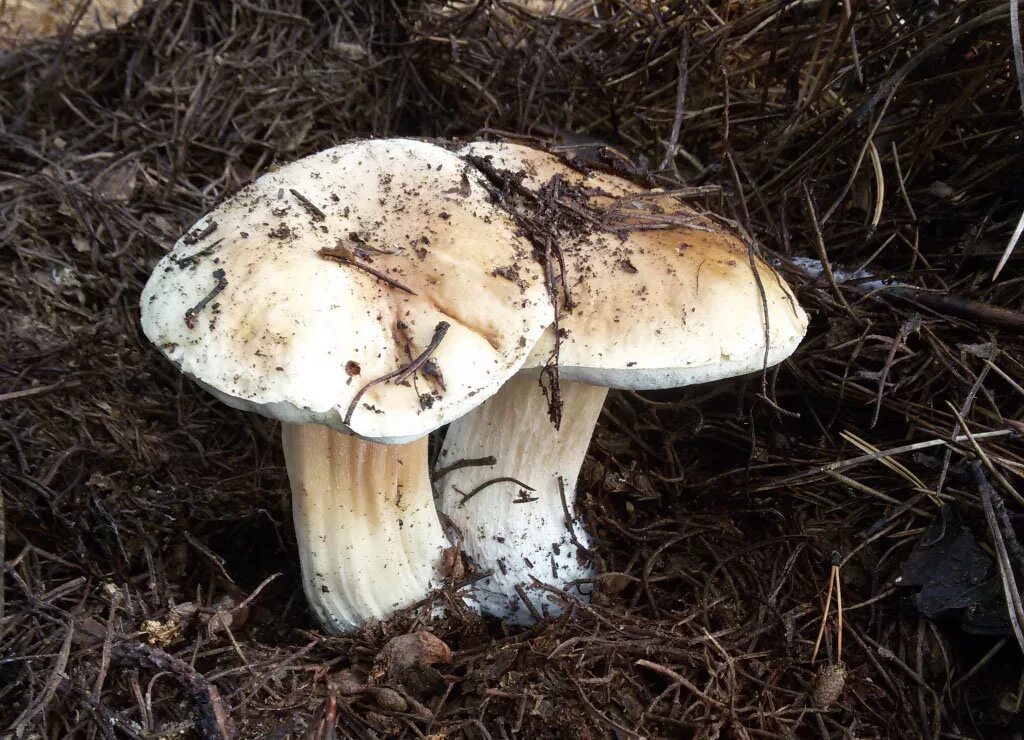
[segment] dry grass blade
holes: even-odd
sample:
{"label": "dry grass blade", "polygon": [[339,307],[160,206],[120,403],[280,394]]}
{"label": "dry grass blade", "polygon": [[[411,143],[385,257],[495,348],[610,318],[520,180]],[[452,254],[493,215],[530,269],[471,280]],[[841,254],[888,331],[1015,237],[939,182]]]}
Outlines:
{"label": "dry grass blade", "polygon": [[1012,625],[1014,635],[1020,648],[1024,653],[1024,604],[1021,599],[1021,594],[1017,585],[1014,567],[1008,555],[1006,543],[994,510],[993,499],[997,494],[985,477],[981,463],[974,464],[973,470],[982,502],[989,533],[995,549],[1001,583],[1006,600],[1008,615]]}
{"label": "dry grass blade", "polygon": [[1010,258],[1019,240],[1024,232],[1024,210],[1021,215],[1007,245],[994,270],[991,278],[994,283]]}
{"label": "dry grass blade", "polygon": [[1024,49],[1022,49],[1022,42],[1020,29],[1019,8],[1019,0],[1010,0],[1010,12],[1011,42],[1015,64],[1022,115],[1024,115]]}

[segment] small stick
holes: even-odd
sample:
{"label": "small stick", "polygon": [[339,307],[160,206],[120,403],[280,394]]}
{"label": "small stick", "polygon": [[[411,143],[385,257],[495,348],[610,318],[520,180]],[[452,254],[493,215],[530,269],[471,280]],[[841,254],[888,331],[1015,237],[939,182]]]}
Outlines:
{"label": "small stick", "polygon": [[257,598],[264,588],[277,578],[283,574],[279,572],[270,575],[266,578],[240,603],[233,609],[236,610],[242,609],[248,607]]}
{"label": "small stick", "polygon": [[836,570],[836,566],[833,566],[830,571],[829,582],[825,602],[825,608],[820,627],[810,661],[814,663],[821,644],[830,611],[831,599],[835,582]]}
{"label": "small stick", "polygon": [[103,687],[109,667],[115,629],[115,621],[118,609],[124,597],[124,593],[119,589],[113,594],[105,630],[104,640],[101,652],[98,673],[90,696],[97,701],[100,699]]}
{"label": "small stick", "polygon": [[899,299],[930,309],[936,312],[950,315],[955,317],[1018,330],[1024,330],[1024,314],[1013,310],[991,305],[980,301],[943,293],[929,292],[909,286],[896,285],[879,287],[878,292],[883,295],[887,294]]}
{"label": "small stick", "polygon": [[208,246],[192,254],[182,258],[174,258],[174,261],[179,268],[185,268],[195,263],[200,258],[208,255],[225,240],[222,238],[215,241]]}
{"label": "small stick", "polygon": [[492,485],[503,482],[509,482],[514,483],[533,493],[536,489],[513,477],[497,477],[484,482],[473,489],[469,493],[463,494],[459,492],[462,497],[458,505],[461,507],[472,498],[483,490]]}
{"label": "small stick", "polygon": [[810,192],[805,183],[802,185],[805,209],[809,223],[812,228],[813,244],[817,252],[826,278],[839,302],[852,317],[857,318],[838,286],[828,258],[816,211]]}
{"label": "small stick", "polygon": [[184,318],[186,326],[190,329],[194,329],[197,323],[197,316],[201,310],[221,292],[227,287],[228,283],[223,269],[216,269],[212,274],[217,282],[210,292],[193,307],[187,310]]}
{"label": "small stick", "polygon": [[450,473],[465,467],[486,466],[491,466],[495,465],[497,461],[493,455],[484,457],[458,460],[448,465],[435,470],[430,479],[435,482],[443,478]]}
{"label": "small stick", "polygon": [[570,539],[578,551],[582,552],[588,556],[594,559],[594,553],[580,542],[572,525],[574,519],[571,514],[568,507],[563,476],[559,475],[557,479],[558,487],[564,518],[564,525],[568,532]]}
{"label": "small stick", "polygon": [[427,360],[441,342],[450,327],[449,322],[441,321],[436,326],[430,343],[424,351],[407,365],[385,375],[370,381],[356,392],[346,411],[343,421],[348,426],[358,402],[367,390],[373,386],[394,379],[396,383],[400,382],[419,369]]}
{"label": "small stick", "polygon": [[559,248],[555,248],[555,254],[559,263],[560,273],[559,278],[564,295],[563,300],[564,307],[567,312],[571,312],[576,306],[571,295],[567,280],[567,274],[563,251]]}
{"label": "small stick", "polygon": [[67,628],[62,646],[58,654],[52,671],[37,699],[26,707],[10,727],[14,729],[10,736],[18,737],[22,736],[28,724],[37,714],[44,713],[65,674],[70,654],[75,629],[73,624],[69,623]]}
{"label": "small stick", "polygon": [[[972,466],[972,470],[983,506],[983,509],[996,555],[1001,584],[1003,588],[1008,618],[1019,646],[1024,650],[1024,609],[1006,544],[996,516],[993,501],[998,495],[984,474],[984,467],[980,461],[975,461]],[[1012,530],[1008,533],[1013,536]]]}
{"label": "small stick", "polygon": [[59,381],[52,384],[3,393],[0,393],[0,402],[4,402],[41,394],[60,389],[68,389],[76,387],[81,384],[81,380],[72,380],[67,382]]}
{"label": "small stick", "polygon": [[698,687],[676,671],[654,662],[644,659],[638,659],[634,665],[646,668],[662,675],[666,677],[685,688],[704,702],[719,709],[727,709],[726,705],[702,691]]}
{"label": "small stick", "polygon": [[299,202],[313,217],[316,221],[321,221],[326,218],[326,214],[318,207],[294,188],[290,188],[289,191]]}
{"label": "small stick", "polygon": [[761,395],[767,396],[767,372],[769,365],[769,359],[771,343],[770,337],[771,329],[766,291],[760,274],[757,267],[752,243],[747,243],[747,249],[748,263],[755,280],[760,298],[763,323],[764,348],[761,373]]}
{"label": "small stick", "polygon": [[677,171],[674,164],[674,160],[677,153],[679,137],[683,118],[688,79],[689,35],[684,35],[682,39],[680,54],[677,64],[678,72],[675,111],[671,129],[669,142],[660,166],[660,170],[666,170],[669,164],[673,164],[673,169]]}
{"label": "small stick", "polygon": [[[1024,230],[1024,211],[1021,216],[1008,244],[1003,253],[993,273],[991,280],[995,282],[1003,268],[1011,256]],[[1014,47],[1015,54],[1019,50],[1019,46]],[[1015,12],[1012,17],[1017,17]]]}
{"label": "small stick", "polygon": [[990,458],[975,440],[982,438],[984,434],[992,435],[993,432],[972,434],[964,419],[954,405],[947,401],[946,405],[953,414],[959,426],[963,429],[976,457],[981,461],[1000,485],[1013,497],[1020,503],[1024,505],[1024,500],[1019,493],[994,466]]}
{"label": "small stick", "polygon": [[447,332],[450,327],[450,323],[442,321],[436,325],[433,337],[425,350],[397,374],[394,379],[394,383],[401,383],[414,373],[422,368],[426,363]]}
{"label": "small stick", "polygon": [[195,706],[199,728],[202,738],[210,740],[231,740],[235,735],[234,725],[216,686],[188,663],[157,648],[135,641],[122,643],[114,647],[114,655],[120,660],[131,660],[145,665],[149,665],[177,676],[186,686]]}
{"label": "small stick", "polygon": [[[451,588],[452,592],[457,593],[465,588],[492,576],[493,570],[488,570],[476,574],[464,580],[454,584]],[[437,597],[437,593],[435,592],[404,608],[404,612],[409,613],[431,602]]]}
{"label": "small stick", "polygon": [[837,663],[842,663],[843,629],[843,612],[841,590],[841,581],[839,565],[834,563],[832,567],[834,575],[836,587],[837,615]]}
{"label": "small stick", "polygon": [[543,621],[543,617],[534,605],[527,595],[521,584],[517,584],[515,587],[516,592],[525,605],[528,610],[537,622]]}
{"label": "small stick", "polygon": [[869,153],[874,171],[876,181],[875,204],[874,211],[871,222],[871,230],[876,229],[880,221],[883,210],[885,195],[885,184],[884,175],[880,158],[876,147],[872,140],[869,139],[867,144]]}
{"label": "small stick", "polygon": [[883,461],[898,454],[922,450],[944,445],[957,444],[972,439],[976,440],[1009,436],[1016,437],[1021,433],[1013,429],[1003,429],[973,434],[971,437],[961,435],[946,439],[934,439],[900,446],[830,463],[780,479],[769,486],[760,486],[754,490],[761,491],[767,490],[780,484],[788,484],[814,476],[850,469],[862,463],[875,460]]}
{"label": "small stick", "polygon": [[318,253],[322,258],[338,262],[361,270],[375,277],[383,282],[408,294],[413,295],[417,294],[406,286],[398,281],[366,265],[360,263],[350,258],[344,251],[334,248],[329,248],[325,247],[320,249]]}
{"label": "small stick", "polygon": [[218,225],[216,221],[212,221],[198,233],[194,233],[191,231],[188,232],[181,238],[184,243],[189,245],[194,244],[216,231]]}

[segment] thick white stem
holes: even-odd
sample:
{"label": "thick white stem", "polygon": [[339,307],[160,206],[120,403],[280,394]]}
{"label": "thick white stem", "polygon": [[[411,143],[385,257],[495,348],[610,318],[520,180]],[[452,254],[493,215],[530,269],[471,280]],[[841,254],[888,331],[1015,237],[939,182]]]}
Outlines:
{"label": "thick white stem", "polygon": [[384,618],[421,599],[442,584],[441,557],[447,543],[437,517],[429,479],[426,437],[404,445],[382,445],[346,435],[322,425],[297,425],[283,424],[282,439],[292,492],[293,514],[303,574],[303,586],[313,611],[328,630],[339,634],[360,627],[369,617]]}
{"label": "thick white stem", "polygon": [[[494,456],[498,462],[493,466],[462,467],[451,472],[441,481],[441,509],[462,532],[464,549],[481,569],[494,571],[492,576],[477,583],[473,592],[482,612],[516,624],[530,624],[535,618],[515,588],[521,586],[537,612],[553,616],[561,610],[547,598],[546,592],[533,586],[533,578],[561,589],[576,580],[593,578],[592,566],[581,556],[569,532],[558,481],[561,476],[573,533],[580,544],[589,547],[588,537],[574,510],[577,477],[608,389],[574,382],[561,382],[563,409],[561,429],[556,431],[548,416],[548,405],[535,377],[517,376],[477,409],[450,425],[438,463],[439,469],[460,460]],[[536,490],[531,492],[512,481],[497,482],[472,492],[497,478],[514,478]]]}

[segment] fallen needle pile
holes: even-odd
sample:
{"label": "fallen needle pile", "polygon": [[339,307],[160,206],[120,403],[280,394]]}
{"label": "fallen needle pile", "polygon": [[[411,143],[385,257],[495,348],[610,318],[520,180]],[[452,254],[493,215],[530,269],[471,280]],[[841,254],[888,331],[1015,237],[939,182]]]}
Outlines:
{"label": "fallen needle pile", "polygon": [[[269,1],[265,3],[151,3],[120,28],[23,43],[0,57],[0,336],[0,733],[57,737],[290,736],[336,737],[797,736],[996,736],[1021,721],[1020,617],[1024,343],[1019,330],[1024,291],[1019,248],[1007,250],[1024,202],[1021,92],[1009,3],[993,0],[850,2],[770,0],[700,4],[589,0],[393,3]],[[766,375],[678,391],[611,391],[604,406],[576,487],[600,571],[592,603],[527,629],[479,619],[448,593],[449,616],[427,621],[404,615],[334,638],[321,633],[303,598],[280,440],[273,423],[223,406],[180,377],[143,338],[138,319],[141,287],[156,263],[196,218],[271,166],[365,135],[481,138],[491,132],[533,137],[570,149],[589,144],[696,205],[726,216],[785,277],[812,319],[798,354]]]}

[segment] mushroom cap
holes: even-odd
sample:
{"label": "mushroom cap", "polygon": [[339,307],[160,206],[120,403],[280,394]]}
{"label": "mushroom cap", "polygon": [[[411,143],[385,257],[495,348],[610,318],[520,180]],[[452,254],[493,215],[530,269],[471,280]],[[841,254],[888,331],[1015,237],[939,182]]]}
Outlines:
{"label": "mushroom cap", "polygon": [[[672,198],[607,173],[577,171],[552,154],[516,144],[479,142],[464,146],[463,153],[489,158],[495,168],[522,174],[522,185],[536,192],[557,175],[576,188],[609,226],[567,234],[559,241],[566,267],[568,290],[575,307],[560,316],[559,377],[614,388],[639,390],[685,386],[746,374],[782,361],[794,351],[806,332],[808,318],[780,275],[756,255],[731,231]],[[545,366],[555,349],[554,327],[548,327],[526,364],[527,369]]]}
{"label": "mushroom cap", "polygon": [[[462,415],[494,393],[520,367],[554,314],[529,242],[517,233],[513,220],[491,202],[480,174],[449,150],[417,140],[366,140],[348,143],[285,165],[264,175],[199,220],[158,264],[142,294],[142,330],[177,367],[227,404],[292,423],[319,423],[378,442],[399,443],[418,438]],[[368,383],[405,367],[428,348],[444,322],[451,326],[429,356],[431,366],[401,382]],[[501,267],[515,266],[516,280],[501,276]],[[321,249],[333,250],[334,260],[318,254]]]}

